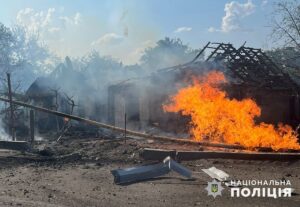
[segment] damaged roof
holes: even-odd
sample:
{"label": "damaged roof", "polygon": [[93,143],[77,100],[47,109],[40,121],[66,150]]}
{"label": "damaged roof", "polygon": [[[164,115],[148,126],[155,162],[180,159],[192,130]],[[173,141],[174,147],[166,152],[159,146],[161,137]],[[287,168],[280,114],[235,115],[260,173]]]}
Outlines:
{"label": "damaged roof", "polygon": [[[205,46],[192,61],[182,65],[179,65],[168,68],[160,69],[159,72],[170,72],[176,70],[181,70],[189,69],[196,70],[200,68],[202,70],[206,67],[224,71],[227,76],[236,83],[262,88],[279,89],[284,89],[297,90],[298,86],[290,77],[287,73],[286,73],[278,66],[260,49],[242,46],[237,49],[231,44],[219,43],[212,43],[208,42]],[[198,59],[204,51],[206,54],[206,58],[204,61]]]}
{"label": "damaged roof", "polygon": [[51,89],[53,89],[57,88],[57,86],[51,78],[43,77],[38,77],[30,86],[26,92],[26,96],[30,98],[41,97],[45,97],[54,96],[53,90],[52,92]]}

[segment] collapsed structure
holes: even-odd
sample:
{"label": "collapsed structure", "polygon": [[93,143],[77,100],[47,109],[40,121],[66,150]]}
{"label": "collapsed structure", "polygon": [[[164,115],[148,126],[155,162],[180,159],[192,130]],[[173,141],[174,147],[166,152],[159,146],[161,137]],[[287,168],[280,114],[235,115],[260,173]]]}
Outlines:
{"label": "collapsed structure", "polygon": [[[197,76],[212,70],[218,70],[223,72],[229,82],[224,87],[231,98],[235,98],[239,100],[246,98],[253,98],[261,108],[261,115],[257,121],[275,124],[282,123],[288,124],[295,126],[299,121],[300,116],[299,95],[299,89],[297,84],[260,49],[251,48],[244,45],[237,49],[232,44],[214,43],[209,42],[192,61],[182,65],[161,69],[147,77],[126,81],[113,85],[108,88],[108,123],[112,124],[116,126],[123,127],[125,123],[124,115],[127,114],[127,122],[128,128],[139,130],[146,130],[153,126],[160,128],[166,131],[171,131],[177,133],[184,133],[186,124],[188,118],[184,119],[174,114],[164,113],[161,105],[167,100],[167,97],[175,92],[177,88],[187,84],[186,80],[193,76]],[[205,51],[206,56],[205,60],[201,58]]]}
{"label": "collapsed structure", "polygon": [[[25,94],[24,99],[29,104],[69,114],[76,114],[84,117],[88,117],[94,120],[103,120],[104,112],[103,104],[96,98],[98,94],[87,82],[81,73],[75,70],[69,57],[66,57],[64,63],[59,64],[53,72],[46,77],[39,77],[30,85]],[[37,112],[35,116],[36,128],[41,133],[53,130],[59,131],[64,126],[64,120],[55,116],[50,114]],[[27,120],[29,116],[29,110],[24,110]],[[80,84],[76,84],[80,82]]]}
{"label": "collapsed structure", "polygon": [[[34,105],[51,109],[66,113],[73,112],[73,108],[69,103],[67,94],[57,93],[60,87],[64,89],[71,89],[80,95],[80,99],[74,99],[77,105],[73,114],[90,119],[107,123],[121,128],[125,127],[125,115],[126,113],[127,129],[144,131],[151,134],[156,134],[155,129],[160,134],[164,131],[179,134],[185,136],[187,131],[187,123],[190,117],[183,117],[176,114],[164,112],[162,106],[168,99],[170,95],[175,94],[177,90],[189,84],[191,77],[200,76],[212,70],[218,70],[225,74],[228,83],[223,86],[229,96],[238,100],[249,98],[254,99],[261,109],[261,115],[256,121],[274,124],[283,123],[295,126],[299,124],[300,114],[299,86],[260,49],[251,48],[244,45],[237,49],[232,44],[216,43],[208,43],[197,55],[192,61],[184,64],[158,70],[148,76],[127,80],[108,86],[108,90],[104,90],[107,86],[101,83],[103,90],[98,91],[92,88],[84,81],[74,87],[74,82],[67,82],[64,78],[72,74],[71,80],[81,80],[82,74],[78,72],[74,72],[71,60],[67,57],[64,64],[59,65],[49,78],[39,78],[31,85],[26,93],[27,102]],[[40,132],[61,128],[64,120],[44,113],[36,113],[36,123],[42,123],[37,126]]]}

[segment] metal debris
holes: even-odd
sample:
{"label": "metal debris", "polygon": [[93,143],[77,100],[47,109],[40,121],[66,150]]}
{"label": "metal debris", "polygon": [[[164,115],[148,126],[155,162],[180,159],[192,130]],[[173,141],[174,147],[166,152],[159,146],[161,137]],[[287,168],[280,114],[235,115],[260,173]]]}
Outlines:
{"label": "metal debris", "polygon": [[226,181],[229,177],[229,175],[223,171],[214,167],[213,167],[206,169],[202,169],[203,173],[204,172],[211,177],[211,178],[216,179],[220,181]]}
{"label": "metal debris", "polygon": [[165,158],[163,162],[169,166],[169,170],[170,169],[188,178],[191,178],[192,174],[190,170],[187,169],[187,168],[176,162],[169,156]]}
{"label": "metal debris", "polygon": [[191,178],[191,171],[190,171],[186,168],[173,160],[168,156],[169,157],[166,157],[162,163],[154,164],[155,165],[140,166],[129,168],[113,170],[110,172],[112,173],[114,177],[114,181],[116,184],[131,183],[137,182],[139,181],[146,180],[164,175],[168,173],[172,170],[173,170],[178,173],[185,177],[190,178]]}

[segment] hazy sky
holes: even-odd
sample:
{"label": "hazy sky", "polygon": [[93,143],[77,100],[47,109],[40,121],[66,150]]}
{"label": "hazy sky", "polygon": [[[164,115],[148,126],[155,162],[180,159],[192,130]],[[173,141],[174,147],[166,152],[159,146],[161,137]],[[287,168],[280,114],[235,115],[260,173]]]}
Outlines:
{"label": "hazy sky", "polygon": [[19,24],[27,27],[29,31],[38,32],[41,40],[49,46],[49,48],[61,56],[81,56],[93,49],[97,50],[103,55],[110,55],[119,59],[128,64],[136,63],[141,55],[144,48],[154,45],[156,41],[167,36],[180,38],[194,48],[202,47],[207,41],[218,42],[232,42],[237,47],[247,41],[247,46],[267,48],[273,47],[268,36],[270,32],[269,23],[274,1],[268,0],[238,0],[234,1],[226,0],[8,0],[0,8],[0,21],[8,26]]}

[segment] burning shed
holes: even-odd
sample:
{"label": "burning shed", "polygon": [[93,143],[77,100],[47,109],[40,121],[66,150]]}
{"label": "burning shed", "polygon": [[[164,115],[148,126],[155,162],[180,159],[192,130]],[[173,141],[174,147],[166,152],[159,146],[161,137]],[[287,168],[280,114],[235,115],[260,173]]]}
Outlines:
{"label": "burning shed", "polygon": [[[108,90],[108,119],[109,123],[122,127],[124,126],[124,114],[127,114],[128,127],[133,129],[146,130],[153,126],[158,127],[164,130],[177,133],[186,132],[186,126],[189,121],[188,117],[179,116],[175,114],[165,113],[162,106],[167,100],[169,96],[175,93],[177,89],[186,86],[191,79],[213,70],[221,71],[225,76],[228,81],[222,86],[230,98],[241,100],[246,98],[250,98],[256,102],[261,109],[261,116],[257,117],[255,121],[276,124],[281,123],[290,124],[294,126],[299,123],[299,104],[298,87],[289,76],[266,55],[262,50],[243,46],[237,49],[230,44],[216,43],[208,43],[191,62],[173,67],[161,69],[147,77],[139,79],[126,81],[110,86]],[[207,58],[203,61],[197,59],[204,51]]]}

